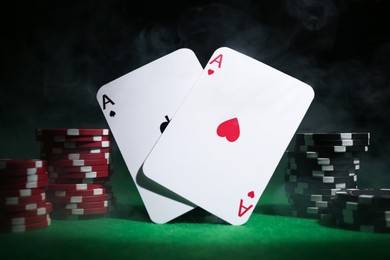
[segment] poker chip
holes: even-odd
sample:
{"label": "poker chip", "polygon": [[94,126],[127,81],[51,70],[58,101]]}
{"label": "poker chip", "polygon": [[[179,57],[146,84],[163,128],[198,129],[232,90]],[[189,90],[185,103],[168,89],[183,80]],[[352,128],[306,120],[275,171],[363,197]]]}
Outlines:
{"label": "poker chip", "polygon": [[289,184],[285,185],[285,189],[287,197],[291,196],[302,195],[309,195],[313,194],[318,195],[326,195],[335,196],[336,192],[341,190],[344,188],[320,188],[316,187],[314,188],[310,188],[300,187],[296,185],[287,185]]}
{"label": "poker chip", "polygon": [[15,205],[0,205],[0,209],[4,212],[6,213],[15,212],[19,212],[33,210],[37,209],[46,205],[46,201],[44,200],[41,201],[32,203],[22,203]]}
{"label": "poker chip", "polygon": [[50,161],[53,160],[81,160],[88,159],[86,160],[106,159],[110,159],[110,153],[106,153],[88,154],[73,153],[67,154],[49,154],[41,153],[41,157],[46,159]]}
{"label": "poker chip", "polygon": [[13,218],[28,217],[42,215],[49,214],[52,212],[53,208],[53,207],[52,203],[46,202],[44,205],[40,206],[35,209],[27,210],[28,211],[10,212],[2,212],[0,218]]}
{"label": "poker chip", "polygon": [[41,146],[44,150],[56,148],[74,149],[93,148],[106,148],[110,147],[110,141],[99,141],[97,142],[43,142],[42,141]]}
{"label": "poker chip", "polygon": [[32,175],[36,175],[45,173],[46,172],[46,168],[44,167],[37,167],[39,168],[31,167],[23,167],[19,168],[3,169],[0,169],[0,178],[5,177]]}
{"label": "poker chip", "polygon": [[36,135],[39,136],[49,136],[53,135],[68,136],[84,136],[82,135],[92,136],[96,135],[101,136],[108,136],[110,133],[109,129],[74,129],[68,128],[70,129],[64,128],[62,129],[60,128],[56,129],[37,129],[36,131]]}
{"label": "poker chip", "polygon": [[0,159],[0,169],[8,169],[31,168],[40,168],[45,167],[45,162],[44,160],[36,159]]}
{"label": "poker chip", "polygon": [[105,165],[110,164],[110,160],[108,159],[96,159],[94,160],[85,159],[81,160],[51,160],[48,165],[51,165],[47,167],[50,169],[50,166],[58,166],[62,167],[69,166],[88,166],[101,165]]}
{"label": "poker chip", "polygon": [[287,155],[290,156],[292,155],[295,156],[311,159],[325,158],[329,158],[333,160],[335,159],[346,158],[358,158],[358,153],[354,152],[343,152],[345,153],[338,152],[340,153],[332,152],[326,152],[306,151],[302,152],[293,150],[291,151],[287,151]]}
{"label": "poker chip", "polygon": [[[104,208],[104,201],[108,202],[113,196],[109,183],[112,172],[111,156],[110,149],[111,143],[108,129],[37,129],[36,139],[40,142],[40,151],[41,157],[47,160],[47,168],[49,183],[47,190],[47,200],[53,204],[53,211],[54,215],[75,215],[69,211],[69,207],[83,207],[88,210]],[[103,210],[92,213],[97,214],[104,215],[108,213],[107,207]],[[85,204],[94,202],[96,204]],[[67,204],[73,203],[71,206]],[[96,205],[95,209],[92,205]]]}
{"label": "poker chip", "polygon": [[32,203],[36,202],[45,201],[46,197],[46,193],[44,192],[42,192],[42,193],[38,195],[34,195],[22,197],[17,197],[19,196],[13,197],[5,197],[0,199],[0,205],[16,205],[28,203]]}
{"label": "poker chip", "polygon": [[32,189],[24,189],[6,190],[0,190],[0,198],[11,197],[25,197],[42,194],[43,193],[45,193],[45,188],[34,188]]}
{"label": "poker chip", "polygon": [[48,176],[47,172],[40,174],[36,174],[17,176],[3,176],[2,180],[2,184],[9,183],[18,183],[35,182],[46,181],[48,180]]}
{"label": "poker chip", "polygon": [[108,135],[106,136],[93,135],[75,136],[54,135],[53,135],[41,135],[36,137],[37,140],[40,141],[47,143],[52,142],[96,142],[109,141],[110,139]]}
{"label": "poker chip", "polygon": [[390,189],[349,189],[347,190],[341,191],[336,194],[336,198],[339,200],[343,200],[356,202],[360,204],[375,205],[384,206],[388,206],[390,210]]}
{"label": "poker chip", "polygon": [[67,215],[56,213],[52,213],[51,216],[52,219],[61,220],[76,220],[74,221],[83,220],[92,220],[104,218],[108,216],[108,213],[103,214],[85,215],[71,215],[67,214]]}
{"label": "poker chip", "polygon": [[104,177],[102,178],[79,178],[75,179],[71,178],[52,178],[49,180],[49,184],[103,184],[111,180],[110,179],[109,177]]}
{"label": "poker chip", "polygon": [[109,185],[108,187],[102,188],[91,189],[85,190],[67,190],[69,191],[64,190],[48,191],[48,194],[53,197],[61,197],[80,196],[87,196],[102,195],[107,193],[112,192],[112,190]]}
{"label": "poker chip", "polygon": [[357,181],[357,175],[350,176],[344,177],[324,176],[322,177],[310,177],[294,175],[289,175],[287,176],[286,177],[286,181],[291,182],[300,183],[321,184],[328,184],[349,183],[356,183]]}
{"label": "poker chip", "polygon": [[309,181],[303,182],[305,181],[299,181],[295,182],[285,181],[285,187],[290,188],[288,189],[294,188],[292,189],[296,188],[306,190],[311,190],[315,191],[318,189],[341,189],[352,188],[356,188],[357,184],[358,183],[354,181],[352,182],[332,183],[325,183],[317,181]]}
{"label": "poker chip", "polygon": [[328,213],[328,207],[330,207],[331,203],[330,201],[303,201],[294,199],[290,199],[288,200],[290,204],[292,209],[298,210],[302,210],[307,213],[314,214],[319,214]]}
{"label": "poker chip", "polygon": [[331,224],[337,227],[345,229],[358,231],[388,233],[390,232],[390,189],[346,189],[339,191],[332,197],[331,202],[330,211],[332,215],[332,219]]}
{"label": "poker chip", "polygon": [[104,165],[81,166],[69,166],[71,167],[65,166],[48,166],[47,168],[47,172],[48,170],[49,174],[54,173],[60,174],[61,173],[78,173],[87,172],[104,171],[108,171],[112,170],[112,166],[108,164],[104,164]]}
{"label": "poker chip", "polygon": [[43,188],[47,187],[49,183],[48,180],[44,180],[46,181],[40,181],[22,182],[14,182],[8,183],[10,182],[4,183],[0,183],[0,190],[11,190],[26,189],[39,188]]}
{"label": "poker chip", "polygon": [[[300,194],[302,195],[297,194],[291,195],[292,194],[287,194],[287,198],[290,199],[300,201],[308,202],[325,201],[330,201],[330,200],[332,197],[332,195],[314,194],[308,194],[310,195],[304,194]],[[334,196],[336,192],[335,191],[333,196]]]}
{"label": "poker chip", "polygon": [[287,167],[289,169],[291,169],[299,171],[331,171],[352,170],[359,170],[360,168],[360,164],[332,164],[324,165],[312,164],[306,163],[308,164],[303,164],[288,162]]}
{"label": "poker chip", "polygon": [[348,133],[297,133],[295,137],[298,142],[301,140],[315,140],[313,141],[320,140],[339,140],[348,139],[352,140],[359,139],[370,139],[370,133],[366,132],[350,132]]}
{"label": "poker chip", "polygon": [[104,185],[100,184],[50,184],[47,189],[50,190],[57,190],[66,191],[83,190],[87,190],[100,188],[104,188]]}
{"label": "poker chip", "polygon": [[44,222],[45,220],[49,220],[50,218],[49,214],[44,214],[42,215],[31,216],[23,217],[16,217],[0,218],[0,226],[4,226],[23,225],[29,225],[35,223]]}
{"label": "poker chip", "polygon": [[303,165],[307,164],[310,165],[339,165],[350,164],[348,165],[355,164],[360,164],[360,160],[357,158],[348,157],[344,157],[324,158],[326,157],[320,158],[308,158],[301,153],[287,152],[288,158],[288,162],[291,163],[295,163]]}
{"label": "poker chip", "polygon": [[296,145],[294,149],[295,151],[300,152],[309,152],[307,151],[322,153],[336,153],[355,152],[363,152],[368,151],[368,146],[360,145],[362,146],[314,146]]}
{"label": "poker chip", "polygon": [[[114,196],[113,195],[109,193],[107,194],[98,195],[86,196],[72,196],[54,197],[54,196],[49,198],[49,194],[48,196],[48,199],[53,203],[74,203],[93,202],[102,201],[107,200],[112,198]],[[55,204],[54,207],[56,207]]]}
{"label": "poker chip", "polygon": [[90,172],[72,173],[58,173],[54,172],[49,174],[50,178],[68,179],[69,178],[75,179],[92,178],[98,178],[107,177],[111,175],[111,172],[109,171],[93,171],[95,172]]}
{"label": "poker chip", "polygon": [[112,200],[108,200],[93,202],[75,203],[66,203],[64,206],[65,209],[90,209],[95,208],[110,207],[115,205],[115,199],[110,199]]}
{"label": "poker chip", "polygon": [[370,145],[370,140],[368,139],[357,140],[352,139],[326,140],[316,140],[316,141],[312,139],[303,139],[299,140],[295,140],[297,145],[310,146],[314,146],[318,145],[323,146],[366,146]]}
{"label": "poker chip", "polygon": [[56,210],[56,214],[63,215],[88,215],[105,214],[110,212],[115,208],[113,207],[99,207],[101,208],[82,209],[78,208],[74,209],[60,209]]}
{"label": "poker chip", "polygon": [[41,154],[51,154],[64,155],[76,153],[77,154],[92,154],[109,153],[111,149],[107,148],[57,148],[55,147],[51,148],[47,148],[43,147],[42,149],[41,147]]}
{"label": "poker chip", "polygon": [[291,147],[293,148],[286,152],[287,160],[285,172],[285,190],[292,216],[308,218],[323,219],[329,220],[333,218],[333,213],[332,208],[341,205],[340,202],[333,201],[337,194],[345,190],[357,189],[358,185],[358,175],[360,168],[360,154],[367,151],[370,143],[370,133],[351,132],[353,133],[297,133],[294,138],[295,142]]}
{"label": "poker chip", "polygon": [[1,226],[0,227],[0,231],[3,232],[10,232],[14,233],[19,232],[23,232],[35,230],[45,228],[51,225],[51,220],[49,216],[48,219],[44,221],[40,222],[32,223],[33,224],[19,225]]}
{"label": "poker chip", "polygon": [[298,170],[286,168],[285,170],[285,174],[288,175],[306,176],[317,177],[332,176],[337,177],[341,177],[352,176],[357,174],[357,171],[355,170],[339,170],[331,171],[311,170]]}

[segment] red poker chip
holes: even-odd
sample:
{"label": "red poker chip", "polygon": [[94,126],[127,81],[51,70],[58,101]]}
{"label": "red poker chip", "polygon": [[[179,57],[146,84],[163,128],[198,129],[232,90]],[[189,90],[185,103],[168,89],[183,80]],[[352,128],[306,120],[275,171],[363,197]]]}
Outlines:
{"label": "red poker chip", "polygon": [[41,148],[44,150],[56,148],[75,149],[94,148],[109,148],[110,146],[110,141],[100,141],[96,142],[41,142]]}
{"label": "red poker chip", "polygon": [[23,197],[6,197],[1,199],[0,202],[0,208],[2,204],[3,205],[17,205],[45,201],[46,197],[46,193],[44,192],[38,195],[35,195]]}
{"label": "red poker chip", "polygon": [[0,198],[13,197],[27,197],[37,195],[41,195],[39,194],[45,193],[45,188],[34,188],[30,189],[24,189],[6,190],[0,190]]}
{"label": "red poker chip", "polygon": [[108,216],[108,213],[104,214],[86,215],[72,215],[66,214],[68,215],[60,214],[55,212],[50,215],[52,219],[63,220],[91,220],[100,219]]}
{"label": "red poker chip", "polygon": [[20,217],[10,217],[0,218],[0,226],[5,226],[24,225],[30,225],[30,224],[42,222],[50,219],[50,216],[48,214],[45,214],[41,215],[34,216]]}
{"label": "red poker chip", "polygon": [[47,181],[48,179],[48,174],[46,173],[42,174],[36,175],[15,176],[9,176],[6,178],[1,178],[1,182],[2,184],[9,183],[19,183],[32,182]]}
{"label": "red poker chip", "polygon": [[103,178],[94,178],[86,179],[88,178],[70,179],[61,179],[57,178],[49,179],[49,184],[101,184],[99,183],[103,184],[111,180],[110,179],[109,177],[105,177]]}
{"label": "red poker chip", "polygon": [[58,190],[65,191],[84,190],[95,189],[100,188],[104,188],[104,185],[102,184],[51,184],[46,188],[49,190],[54,190],[54,191]]}
{"label": "red poker chip", "polygon": [[110,138],[107,134],[107,136],[96,135],[76,136],[53,135],[47,135],[45,136],[37,136],[36,140],[41,141],[46,143],[47,142],[95,142],[108,141],[111,139]]}
{"label": "red poker chip", "polygon": [[110,212],[115,208],[113,207],[100,207],[102,208],[83,209],[60,209],[56,210],[56,214],[69,215],[86,215],[105,214]]}
{"label": "red poker chip", "polygon": [[16,212],[2,212],[2,214],[0,214],[0,218],[13,218],[26,217],[42,215],[48,214],[52,212],[53,208],[53,207],[52,203],[48,202],[46,202],[45,205],[41,206],[40,205],[37,209],[24,211]]}
{"label": "red poker chip", "polygon": [[22,168],[1,169],[3,170],[0,169],[0,177],[16,176],[35,175],[42,174],[46,172],[46,167],[41,167],[37,168],[33,167],[32,168],[24,167]]}
{"label": "red poker chip", "polygon": [[42,188],[47,187],[49,183],[47,179],[46,181],[40,181],[34,182],[36,181],[31,182],[27,182],[9,183],[0,183],[0,190],[14,190],[23,189]]}
{"label": "red poker chip", "polygon": [[17,212],[33,210],[37,209],[46,205],[46,201],[44,200],[41,201],[32,203],[28,203],[15,205],[0,205],[0,208],[3,212],[8,213],[13,212]]}
{"label": "red poker chip", "polygon": [[111,199],[113,197],[111,193],[107,194],[98,195],[90,196],[74,196],[56,197],[48,196],[47,200],[51,202],[52,203],[76,203],[95,202],[102,201]]}
{"label": "red poker chip", "polygon": [[108,200],[93,202],[75,203],[67,203],[62,205],[62,208],[67,209],[91,209],[96,208],[111,207],[115,205],[115,199],[110,199],[112,200]]}
{"label": "red poker chip", "polygon": [[40,159],[0,159],[0,169],[8,169],[31,168],[40,168],[45,167],[45,161]]}
{"label": "red poker chip", "polygon": [[107,152],[109,153],[86,154],[75,153],[67,154],[49,154],[41,153],[41,158],[44,158],[49,161],[56,160],[85,160],[85,159],[89,160],[106,159],[110,159],[111,155],[111,153]]}
{"label": "red poker chip", "polygon": [[69,154],[73,153],[86,154],[91,154],[108,153],[110,152],[110,148],[54,148],[42,149],[41,147],[41,153],[48,154]]}
{"label": "red poker chip", "polygon": [[109,171],[112,169],[112,165],[108,164],[104,165],[100,165],[84,166],[49,166],[48,165],[47,170],[49,173],[58,173],[56,174],[65,173],[69,173],[73,172],[75,173],[86,172],[105,171]]}
{"label": "red poker chip", "polygon": [[88,178],[99,178],[112,176],[110,171],[97,171],[95,172],[76,173],[50,173],[49,176],[51,178],[67,179],[72,178],[81,179]]}
{"label": "red poker chip", "polygon": [[66,191],[66,190],[47,191],[47,195],[53,197],[62,197],[81,196],[89,196],[102,195],[107,193],[112,192],[112,190],[110,186],[103,188],[90,189],[86,190],[75,190],[71,191],[71,190]]}
{"label": "red poker chip", "polygon": [[48,162],[48,168],[51,166],[69,167],[70,166],[86,166],[101,165],[105,165],[110,164],[110,159],[99,159],[93,160],[86,159],[82,160],[52,160]]}
{"label": "red poker chip", "polygon": [[3,226],[0,226],[0,231],[3,232],[10,232],[14,233],[19,232],[23,232],[35,230],[45,228],[51,225],[51,220],[49,216],[48,220],[43,221],[30,224],[22,225]]}
{"label": "red poker chip", "polygon": [[86,136],[93,135],[106,136],[110,134],[110,133],[109,129],[86,129],[66,128],[57,128],[47,129],[41,128],[43,129],[37,129],[36,131],[36,135],[39,136],[53,135],[70,136],[81,136],[88,135]]}

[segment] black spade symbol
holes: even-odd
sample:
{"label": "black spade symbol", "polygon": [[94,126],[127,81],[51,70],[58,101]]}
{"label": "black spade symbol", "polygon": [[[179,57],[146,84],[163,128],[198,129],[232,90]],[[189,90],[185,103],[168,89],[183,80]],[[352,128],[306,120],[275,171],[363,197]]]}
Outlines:
{"label": "black spade symbol", "polygon": [[109,117],[115,117],[116,113],[115,111],[110,111],[109,115],[111,116]]}
{"label": "black spade symbol", "polygon": [[168,125],[170,121],[169,117],[167,115],[165,116],[166,122],[165,120],[162,124],[161,122],[160,129],[160,131],[162,134]]}

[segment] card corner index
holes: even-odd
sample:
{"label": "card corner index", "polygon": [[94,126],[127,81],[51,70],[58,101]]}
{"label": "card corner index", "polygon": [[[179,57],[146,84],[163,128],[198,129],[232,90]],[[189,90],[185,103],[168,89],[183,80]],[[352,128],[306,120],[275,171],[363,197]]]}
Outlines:
{"label": "card corner index", "polygon": [[96,99],[101,108],[103,109],[103,98],[105,94],[105,86],[107,85],[104,85],[100,87],[96,93]]}

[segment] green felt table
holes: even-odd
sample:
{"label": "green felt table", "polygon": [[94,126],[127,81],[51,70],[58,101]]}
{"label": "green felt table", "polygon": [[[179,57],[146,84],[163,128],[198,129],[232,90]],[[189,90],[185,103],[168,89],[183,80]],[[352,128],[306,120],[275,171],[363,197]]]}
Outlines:
{"label": "green felt table", "polygon": [[117,198],[117,207],[111,216],[99,219],[74,221],[66,220],[53,220],[51,226],[44,229],[22,233],[0,233],[0,254],[2,259],[310,259],[390,259],[390,234],[379,234],[344,230],[320,224],[317,220],[292,217],[288,215],[288,206],[283,187],[283,175],[284,163],[283,158],[280,163],[248,222],[241,226],[233,226],[226,224],[204,211],[197,209],[186,214],[171,223],[165,224],[154,224],[149,219],[133,182],[120,156],[115,156],[115,171],[111,181],[114,193]]}

